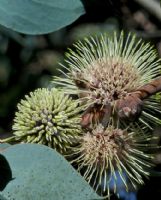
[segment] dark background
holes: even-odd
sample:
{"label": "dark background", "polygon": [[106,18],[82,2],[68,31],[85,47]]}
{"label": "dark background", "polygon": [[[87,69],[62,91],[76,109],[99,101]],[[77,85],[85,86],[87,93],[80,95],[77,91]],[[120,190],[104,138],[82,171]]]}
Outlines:
{"label": "dark background", "polygon": [[[114,30],[118,31],[123,29],[127,32],[135,32],[138,36],[151,43],[157,48],[159,57],[161,56],[161,14],[158,13],[158,10],[154,11],[149,8],[140,0],[83,0],[86,10],[86,14],[82,16],[72,24],[58,31],[49,34],[37,36],[33,36],[21,34],[14,32],[3,27],[0,27],[0,130],[1,138],[11,134],[14,115],[17,103],[28,93],[39,87],[50,87],[53,74],[54,75],[59,75],[59,62],[63,62],[63,56],[68,47],[70,47],[73,42],[83,38],[85,36],[99,34],[104,32],[113,33]],[[161,179],[158,175],[154,175],[149,180],[145,180],[146,184],[140,188],[137,194],[137,200],[150,199],[161,200]],[[161,171],[161,157],[158,153],[156,161],[157,163],[156,171]],[[158,3],[158,9],[160,6],[160,2],[156,0],[147,0],[147,2],[154,2]],[[134,198],[129,196],[124,199],[127,200],[134,200]]]}

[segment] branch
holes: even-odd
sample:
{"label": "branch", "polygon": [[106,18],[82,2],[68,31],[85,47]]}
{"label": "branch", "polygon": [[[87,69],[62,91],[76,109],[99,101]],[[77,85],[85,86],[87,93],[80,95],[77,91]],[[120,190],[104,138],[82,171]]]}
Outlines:
{"label": "branch", "polygon": [[138,90],[138,94],[137,94],[139,98],[143,100],[147,98],[152,95],[156,94],[157,92],[161,92],[161,77],[159,77],[155,79],[149,83],[139,88],[138,88],[137,92]]}

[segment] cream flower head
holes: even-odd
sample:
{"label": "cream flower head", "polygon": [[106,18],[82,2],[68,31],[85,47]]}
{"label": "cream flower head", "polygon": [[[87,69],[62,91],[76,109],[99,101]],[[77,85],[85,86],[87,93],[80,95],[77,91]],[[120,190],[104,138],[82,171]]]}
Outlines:
{"label": "cream flower head", "polygon": [[[112,37],[108,37],[106,34],[99,37],[85,39],[74,44],[75,51],[70,49],[66,56],[66,66],[63,65],[67,72],[64,77],[54,77],[53,82],[64,88],[67,93],[72,94],[77,94],[81,100],[89,106],[94,107],[98,106],[102,108],[108,105],[118,108],[119,115],[130,117],[130,115],[139,115],[142,110],[144,110],[143,115],[141,115],[140,119],[144,124],[148,125],[146,118],[149,118],[150,120],[160,122],[153,114],[157,109],[159,105],[153,97],[150,99],[148,95],[145,105],[141,96],[141,92],[144,91],[139,89],[153,81],[160,75],[161,68],[160,61],[157,57],[157,53],[153,48],[150,43],[145,43],[140,39],[139,41],[135,35],[130,34],[124,39],[125,37],[123,32],[119,35],[115,33]],[[123,100],[125,105],[119,103]],[[150,110],[147,105],[151,105]],[[154,104],[150,103],[154,101]],[[132,103],[132,105],[126,105]],[[122,105],[124,106],[122,110]]]}
{"label": "cream flower head", "polygon": [[[140,128],[132,127],[127,130],[123,130],[112,125],[105,128],[99,123],[95,128],[90,131],[86,132],[83,137],[80,137],[79,146],[72,148],[73,152],[72,157],[72,163],[78,165],[78,171],[80,171],[88,182],[89,182],[96,191],[102,195],[107,195],[110,199],[110,185],[113,180],[113,192],[117,194],[117,183],[118,179],[121,179],[127,191],[129,190],[129,182],[136,190],[137,184],[144,184],[143,177],[149,177],[151,168],[153,166],[152,161],[153,156],[147,153],[150,148],[155,146],[148,141],[152,141],[154,139],[148,134],[143,134]],[[128,179],[124,178],[125,173]]]}
{"label": "cream flower head", "polygon": [[61,153],[67,150],[71,144],[77,143],[77,137],[82,134],[82,131],[80,123],[81,119],[81,115],[80,114],[82,107],[79,107],[79,102],[71,99],[68,95],[66,95],[61,91],[55,88],[50,90],[43,88],[42,89],[38,89],[25,96],[25,99],[21,101],[18,105],[18,110],[15,114],[14,123],[12,128],[13,128],[14,139],[22,142],[33,143],[37,143],[47,145],[54,148]]}

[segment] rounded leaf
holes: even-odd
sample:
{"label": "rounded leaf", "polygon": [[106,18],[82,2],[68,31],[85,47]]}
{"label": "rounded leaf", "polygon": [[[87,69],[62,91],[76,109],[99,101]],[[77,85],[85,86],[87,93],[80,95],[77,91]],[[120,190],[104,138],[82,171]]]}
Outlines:
{"label": "rounded leaf", "polygon": [[58,200],[83,200],[100,199],[98,196],[88,184],[64,158],[54,150],[50,148],[43,145],[35,144],[17,144],[19,145],[14,145],[8,148],[1,154],[5,157],[9,164],[12,172],[12,178],[1,193],[4,197],[8,199],[25,200],[29,199],[32,200],[42,200],[46,199],[51,200],[55,199]]}
{"label": "rounded leaf", "polygon": [[0,152],[4,151],[5,149],[11,146],[9,143],[0,143]]}
{"label": "rounded leaf", "polygon": [[1,0],[0,3],[0,24],[7,27],[12,29],[21,33],[30,34],[42,34],[52,32],[57,30],[65,26],[66,26],[74,21],[81,15],[84,13],[84,9],[82,4],[80,0],[25,0]]}

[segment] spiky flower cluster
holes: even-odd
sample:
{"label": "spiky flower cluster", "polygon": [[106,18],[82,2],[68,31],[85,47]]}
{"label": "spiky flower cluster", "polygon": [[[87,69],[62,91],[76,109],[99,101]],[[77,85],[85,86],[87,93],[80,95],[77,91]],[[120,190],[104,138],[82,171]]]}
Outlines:
{"label": "spiky flower cluster", "polygon": [[[66,60],[67,66],[62,65],[67,71],[64,77],[54,77],[53,82],[61,87],[66,93],[76,95],[82,103],[87,105],[81,121],[84,131],[84,135],[79,137],[79,145],[72,148],[73,152],[72,157],[72,163],[76,163],[77,168],[84,176],[87,181],[99,192],[110,197],[111,181],[114,179],[113,192],[117,194],[117,183],[118,177],[116,174],[117,171],[125,186],[126,190],[128,190],[128,181],[135,187],[135,189],[137,184],[144,184],[143,176],[147,177],[152,166],[152,157],[148,153],[152,147],[151,142],[153,139],[151,135],[142,132],[141,129],[149,131],[149,128],[153,127],[155,123],[161,123],[161,121],[157,115],[161,113],[160,103],[153,95],[161,90],[161,87],[157,85],[161,82],[160,74],[161,68],[160,61],[157,57],[156,52],[150,44],[137,39],[135,35],[129,34],[125,40],[123,31],[119,37],[116,33],[112,38],[105,35],[99,37],[86,39],[82,42],[80,41],[74,44],[75,51],[69,49]],[[127,181],[123,173],[128,177]]]}
{"label": "spiky flower cluster", "polygon": [[[68,66],[64,66],[68,71],[64,78],[58,77],[53,78],[55,83],[62,85],[66,92],[72,94],[78,94],[81,99],[88,105],[95,107],[100,104],[101,108],[110,105],[115,109],[118,105],[119,108],[117,112],[121,115],[121,111],[129,119],[131,114],[133,115],[140,114],[142,103],[144,111],[139,120],[146,124],[147,124],[146,118],[154,119],[154,114],[151,114],[156,111],[156,107],[160,106],[152,96],[151,98],[154,103],[154,108],[151,103],[146,104],[143,103],[142,92],[144,90],[138,90],[155,79],[160,73],[161,68],[160,61],[157,57],[156,51],[153,48],[149,43],[145,44],[142,40],[138,41],[135,35],[129,34],[125,41],[123,32],[119,36],[116,34],[111,38],[106,35],[103,35],[99,38],[93,38],[87,39],[83,42],[79,42],[74,45],[76,51],[70,50],[67,54],[66,62]],[[148,104],[150,104],[152,112],[146,109]],[[133,105],[129,105],[132,100],[134,101]],[[131,98],[129,102],[127,98]],[[121,100],[121,107],[120,105]]]}
{"label": "spiky flower cluster", "polygon": [[71,99],[68,95],[64,95],[64,93],[56,89],[43,89],[38,89],[30,94],[25,96],[25,100],[21,100],[21,101],[18,105],[18,112],[16,112],[16,116],[14,120],[13,130],[17,140],[21,140],[22,142],[37,143],[44,144],[54,148],[61,152],[66,151],[69,146],[73,143],[75,143],[77,138],[81,133],[80,119],[81,119],[79,112],[82,110],[78,106],[78,102]]}
{"label": "spiky flower cluster", "polygon": [[[56,149],[63,154],[68,155],[72,163],[76,165],[87,181],[102,195],[107,195],[110,199],[110,190],[117,194],[117,181],[119,175],[127,191],[128,189],[128,182],[136,188],[136,184],[143,184],[143,177],[149,176],[149,169],[153,166],[152,161],[152,157],[149,153],[151,147],[157,147],[151,144],[153,137],[148,133],[144,133],[144,131],[149,132],[149,128],[152,128],[155,123],[161,123],[157,114],[161,114],[160,99],[155,98],[155,94],[161,90],[161,78],[159,77],[161,68],[160,61],[150,44],[143,43],[142,40],[137,40],[135,36],[129,34],[125,41],[123,31],[119,37],[116,33],[112,38],[104,34],[100,37],[85,39],[84,42],[79,42],[74,45],[76,51],[69,50],[66,61],[67,65],[63,67],[69,72],[63,77],[55,77],[53,82],[62,87],[59,89],[39,89],[27,96],[18,105],[18,111],[14,120],[13,130],[14,130],[14,139],[24,142],[40,143],[47,145]],[[68,94],[75,95],[76,100],[72,99]],[[127,181],[124,175],[124,173],[128,177]],[[70,149],[69,154],[65,151]],[[111,186],[112,180],[115,183]]]}
{"label": "spiky flower cluster", "polygon": [[[101,194],[107,194],[110,198],[110,181],[114,182],[112,187],[114,193],[117,193],[117,179],[121,178],[127,191],[128,191],[128,184],[123,174],[126,173],[131,184],[136,188],[136,184],[143,184],[144,182],[142,176],[149,177],[149,170],[153,164],[151,164],[152,160],[152,156],[144,152],[146,147],[146,152],[152,144],[147,145],[146,143],[153,138],[149,135],[143,135],[141,130],[132,128],[128,131],[129,130],[123,130],[119,128],[116,128],[112,125],[105,128],[99,123],[93,130],[89,131],[82,137],[80,137],[80,145],[73,149],[73,154],[78,156],[71,162],[77,163],[79,171],[81,171],[86,179],[96,190],[101,191]],[[116,172],[118,172],[119,176],[116,176]]]}
{"label": "spiky flower cluster", "polygon": [[87,39],[83,42],[79,42],[74,45],[77,49],[77,53],[71,50],[67,55],[68,59],[66,61],[69,66],[69,74],[67,75],[67,79],[62,78],[58,78],[59,82],[66,83],[66,86],[70,93],[79,93],[78,88],[84,90],[86,98],[94,103],[103,104],[111,103],[115,100],[123,97],[129,93],[133,92],[138,88],[160,75],[160,70],[161,68],[160,63],[153,48],[150,44],[144,44],[140,39],[137,43],[135,36],[128,35],[126,42],[122,33],[119,39],[116,33],[113,38],[108,38],[107,35],[103,35],[99,38],[94,39],[94,38]]}

